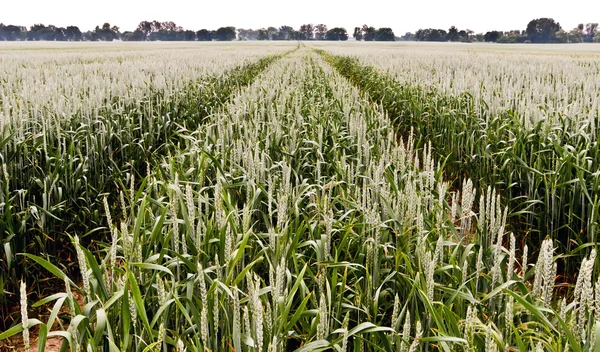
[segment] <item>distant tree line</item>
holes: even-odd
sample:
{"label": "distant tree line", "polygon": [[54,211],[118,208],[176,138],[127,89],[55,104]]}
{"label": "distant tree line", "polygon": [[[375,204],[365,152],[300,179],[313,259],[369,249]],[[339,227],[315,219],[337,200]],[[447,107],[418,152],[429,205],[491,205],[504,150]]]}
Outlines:
{"label": "distant tree line", "polygon": [[[324,24],[304,24],[297,30],[290,26],[271,27],[256,29],[237,29],[233,26],[221,27],[216,30],[201,29],[197,31],[187,30],[172,22],[142,21],[134,31],[120,32],[119,27],[105,23],[101,26],[96,26],[94,30],[83,32],[76,26],[58,27],[51,25],[35,24],[28,29],[23,26],[0,24],[0,41],[111,41],[115,40],[132,41],[221,41],[244,40],[318,40],[345,41],[349,39],[349,34],[344,27],[329,28]],[[400,37],[396,37],[392,29],[387,27],[377,28],[366,25],[355,27],[352,36],[356,41],[393,41],[398,40],[411,41],[456,42],[540,43],[569,43],[600,42],[597,23],[580,24],[575,28],[567,32],[553,18],[540,18],[530,21],[525,30],[491,31],[476,34],[468,29],[459,29],[452,25],[448,30],[431,28],[420,29],[414,33],[409,32]]]}
{"label": "distant tree line", "polygon": [[395,41],[396,39],[395,35],[391,28],[384,27],[377,29],[371,26],[364,25],[361,27],[355,27],[354,31],[353,36],[356,40],[373,41]]}
{"label": "distant tree line", "polygon": [[[108,23],[98,26],[93,30],[82,32],[77,26],[59,27],[52,25],[35,24],[28,29],[22,26],[0,24],[0,41],[111,41],[115,40],[132,41],[218,41],[249,40],[320,40],[343,41],[348,40],[349,36],[345,28],[337,27],[329,29],[326,24],[304,24],[297,30],[290,26],[271,27],[256,29],[237,29],[231,26],[219,28],[215,30],[202,29],[197,31],[187,30],[177,25],[173,22],[141,21],[134,31],[121,32],[118,26],[114,26]],[[396,39],[391,28],[376,28],[365,25],[361,27],[356,27],[354,31],[355,40],[374,41],[392,41]]]}
{"label": "distant tree line", "polygon": [[530,21],[526,29],[522,31],[515,30],[506,32],[498,31],[491,31],[484,34],[484,41],[488,42],[511,43],[523,43],[527,42],[536,43],[583,43],[600,42],[600,36],[598,33],[598,23],[579,24],[578,26],[568,32],[562,29],[559,23],[550,18],[541,18]]}
{"label": "distant tree line", "polygon": [[539,18],[530,21],[524,30],[499,31],[495,30],[476,34],[470,30],[458,30],[454,25],[447,30],[430,28],[426,29],[420,29],[415,33],[409,32],[398,39],[408,41],[467,42],[487,42],[510,43],[567,43],[600,42],[600,36],[598,33],[598,23],[579,24],[577,27],[568,32],[562,29],[559,23],[551,18]]}
{"label": "distant tree line", "polygon": [[227,41],[236,39],[237,35],[235,27],[222,27],[216,30],[203,29],[198,31],[186,30],[172,22],[142,21],[133,32],[129,31],[121,32],[118,26],[112,26],[108,23],[98,26],[93,30],[82,32],[77,26],[59,27],[52,25],[35,24],[28,29],[24,26],[6,25],[0,23],[0,41],[111,41],[115,40],[132,41]]}

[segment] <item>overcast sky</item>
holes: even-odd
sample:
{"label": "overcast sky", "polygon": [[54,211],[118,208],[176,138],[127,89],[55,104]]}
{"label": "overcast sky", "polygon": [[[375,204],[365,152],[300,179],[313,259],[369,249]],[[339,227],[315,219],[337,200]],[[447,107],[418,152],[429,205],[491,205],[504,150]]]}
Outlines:
{"label": "overcast sky", "polygon": [[325,23],[328,27],[343,26],[351,33],[354,27],[366,24],[376,27],[391,27],[397,35],[423,28],[437,28],[446,29],[453,25],[460,29],[470,29],[476,32],[495,30],[525,29],[531,18],[551,17],[560,22],[564,29],[570,30],[579,23],[600,22],[600,0],[585,0],[576,2],[551,0],[507,0],[503,1],[475,0],[414,0],[410,1],[394,0],[385,1],[377,0],[313,0],[291,1],[263,0],[228,0],[224,1],[188,0],[107,0],[97,1],[73,0],[29,0],[15,1],[5,0],[0,7],[0,23],[30,26],[35,23],[52,24],[58,26],[77,25],[82,30],[87,30],[106,22],[120,27],[121,31],[133,30],[141,20],[173,21],[186,29],[215,29],[222,26],[234,26],[238,28],[254,28],[289,25],[297,29],[304,23]]}

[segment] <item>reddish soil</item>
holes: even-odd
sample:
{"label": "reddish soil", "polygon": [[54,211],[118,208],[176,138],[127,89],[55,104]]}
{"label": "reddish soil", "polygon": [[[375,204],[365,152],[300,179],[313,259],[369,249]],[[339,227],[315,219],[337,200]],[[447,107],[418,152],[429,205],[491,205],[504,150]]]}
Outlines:
{"label": "reddish soil", "polygon": [[[18,334],[6,340],[0,341],[0,352],[6,352],[25,351],[22,334]],[[45,350],[47,352],[59,352],[61,348],[63,339],[60,337],[47,338]],[[34,352],[38,350],[37,338],[38,336],[38,329],[35,327],[30,330],[30,338],[31,342],[30,351]],[[75,299],[81,308],[84,306],[84,298],[78,291],[72,291]],[[44,322],[48,316],[40,316],[36,318]],[[59,323],[55,323],[53,327],[55,329],[60,329]],[[65,306],[60,312],[68,313]],[[54,303],[53,301],[47,308],[51,309]],[[33,316],[29,317],[33,319]]]}

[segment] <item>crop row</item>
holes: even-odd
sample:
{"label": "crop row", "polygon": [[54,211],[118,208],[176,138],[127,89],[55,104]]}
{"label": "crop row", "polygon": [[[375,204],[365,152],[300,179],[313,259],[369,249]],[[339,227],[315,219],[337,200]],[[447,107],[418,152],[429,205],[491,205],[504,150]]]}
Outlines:
{"label": "crop row", "polygon": [[[469,176],[479,188],[493,187],[502,193],[502,202],[511,209],[511,229],[518,233],[519,239],[537,245],[548,235],[557,240],[567,252],[577,251],[591,243],[596,243],[598,226],[600,181],[599,174],[600,165],[597,157],[600,147],[594,133],[581,129],[574,129],[570,119],[561,119],[553,123],[546,120],[540,120],[530,127],[523,123],[523,116],[520,110],[505,110],[496,114],[489,112],[487,107],[467,93],[456,95],[443,94],[433,89],[425,89],[417,85],[403,84],[374,67],[363,64],[356,57],[328,55],[327,59],[346,77],[363,90],[372,101],[381,103],[401,134],[414,133],[418,138],[417,148],[422,148],[430,142],[438,159],[445,161],[445,170],[454,183],[460,183],[463,177]],[[572,270],[576,269],[573,264],[565,263]]]}
{"label": "crop row", "polygon": [[225,103],[240,87],[251,83],[257,75],[281,55],[270,55],[231,67],[224,72],[186,79],[177,90],[163,89],[153,85],[148,86],[145,95],[133,102],[124,97],[113,97],[109,105],[94,107],[94,118],[82,111],[68,120],[55,120],[52,116],[58,112],[48,113],[49,124],[41,118],[30,117],[28,124],[9,124],[4,127],[0,144],[3,174],[0,181],[0,230],[3,255],[0,260],[0,302],[3,321],[10,322],[14,317],[7,316],[10,306],[18,302],[18,279],[25,278],[41,295],[47,287],[43,279],[19,253],[41,254],[65,266],[74,253],[64,244],[69,242],[67,234],[79,233],[87,244],[108,234],[102,227],[103,222],[101,194],[115,195],[145,174],[148,167],[156,162],[156,155],[170,153],[182,140],[181,134],[189,129],[194,130],[218,107]]}

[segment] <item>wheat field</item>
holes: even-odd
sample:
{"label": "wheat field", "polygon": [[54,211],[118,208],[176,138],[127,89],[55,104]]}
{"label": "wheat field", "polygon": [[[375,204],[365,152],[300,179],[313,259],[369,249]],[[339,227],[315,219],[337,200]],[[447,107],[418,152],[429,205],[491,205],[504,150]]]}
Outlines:
{"label": "wheat field", "polygon": [[600,178],[598,141],[600,49],[593,45],[554,46],[465,44],[271,43],[0,44],[0,268],[0,339],[17,350],[45,350],[47,340],[58,340],[65,351],[594,351],[600,348],[600,277],[596,268]]}

